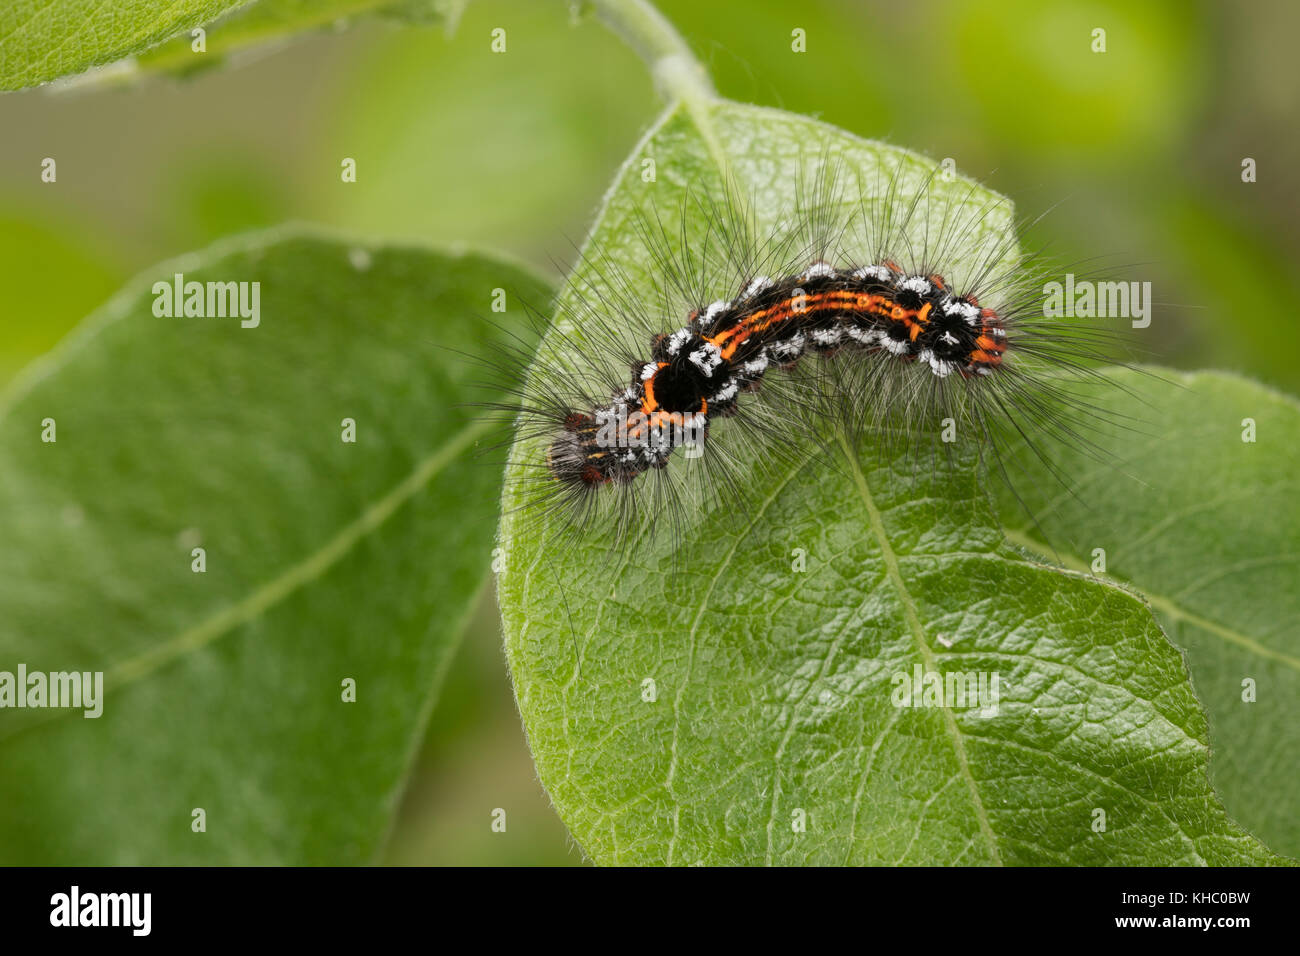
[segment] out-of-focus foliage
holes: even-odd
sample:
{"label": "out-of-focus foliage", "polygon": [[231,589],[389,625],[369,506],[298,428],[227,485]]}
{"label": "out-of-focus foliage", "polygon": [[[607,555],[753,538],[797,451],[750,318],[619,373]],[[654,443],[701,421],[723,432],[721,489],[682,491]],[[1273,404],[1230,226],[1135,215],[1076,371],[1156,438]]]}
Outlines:
{"label": "out-of-focus foliage", "polygon": [[[0,864],[364,863],[380,855],[440,683],[487,576],[501,476],[471,454],[494,430],[463,403],[503,397],[474,387],[475,367],[512,342],[506,329],[480,321],[479,308],[499,286],[515,297],[502,322],[522,321],[522,301],[551,294],[531,273],[490,256],[344,242],[274,229],[164,263],[144,274],[80,327],[74,340],[0,394],[0,519],[7,545],[0,553],[0,658],[6,670],[102,672],[95,720],[67,710],[4,710],[0,726]],[[189,286],[205,282],[251,282],[234,317],[160,317],[158,294],[183,280]],[[193,808],[204,809],[206,830],[191,830]]]}

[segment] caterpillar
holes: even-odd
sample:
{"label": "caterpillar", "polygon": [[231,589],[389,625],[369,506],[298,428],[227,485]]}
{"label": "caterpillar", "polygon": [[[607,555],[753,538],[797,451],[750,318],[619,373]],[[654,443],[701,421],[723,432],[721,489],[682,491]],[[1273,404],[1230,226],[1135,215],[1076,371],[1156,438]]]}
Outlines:
{"label": "caterpillar", "polygon": [[999,448],[1011,436],[1020,438],[1036,453],[1043,436],[1091,447],[1088,432],[1113,415],[1091,407],[1070,387],[1113,356],[1114,337],[1104,329],[1048,316],[1043,309],[1044,279],[1055,274],[1045,256],[1022,254],[1007,202],[966,181],[949,184],[936,164],[917,158],[850,171],[832,155],[798,159],[790,203],[777,209],[729,183],[720,197],[687,189],[677,201],[638,208],[622,225],[626,245],[613,253],[596,242],[584,249],[550,325],[499,364],[516,400],[501,407],[516,419],[507,499],[533,515],[561,515],[574,534],[599,525],[620,541],[668,525],[679,536],[691,510],[748,506],[754,470],[805,454],[833,466],[834,435],[847,435],[851,444],[929,452],[937,464],[953,457],[952,433],[1010,482]]}
{"label": "caterpillar", "polygon": [[548,465],[557,482],[587,486],[631,481],[647,469],[665,467],[673,450],[694,432],[706,439],[709,418],[734,416],[741,394],[757,389],[769,367],[792,369],[806,352],[828,358],[846,348],[922,366],[936,377],[990,375],[1003,363],[1007,334],[995,309],[981,306],[974,294],[954,295],[941,275],[909,275],[893,261],[842,271],[819,259],[796,277],[755,277],[733,301],[718,300],[689,314],[687,326],[653,338],[651,359],[637,370],[636,380],[606,408],[566,415],[563,434],[556,437],[548,452]]}

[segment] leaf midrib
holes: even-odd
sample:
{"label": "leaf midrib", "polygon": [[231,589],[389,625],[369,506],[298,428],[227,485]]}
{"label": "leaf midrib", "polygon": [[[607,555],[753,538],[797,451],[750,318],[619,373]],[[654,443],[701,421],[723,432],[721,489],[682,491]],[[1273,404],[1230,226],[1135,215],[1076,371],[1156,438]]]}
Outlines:
{"label": "leaf midrib", "polygon": [[[210,644],[241,626],[259,618],[301,588],[321,578],[351,552],[355,545],[386,522],[397,510],[423,488],[450,462],[492,428],[491,422],[480,420],[467,426],[441,447],[424,458],[408,475],[316,550],[234,604],[230,604],[197,624],[141,653],[110,668],[105,674],[104,695],[116,692],[148,676],[158,670]],[[45,719],[29,722],[0,737],[3,741],[30,729],[65,717],[74,712],[66,709],[49,709],[41,712]]]}
{"label": "leaf midrib", "polygon": [[[882,518],[854,448],[842,432],[838,438],[851,468],[853,479],[866,510],[871,530],[879,545],[887,576],[897,592],[904,615],[927,670],[937,671],[933,652],[928,644],[915,602],[903,579],[897,556],[889,540]],[[951,710],[945,704],[940,708],[959,766],[960,772],[967,785],[980,829],[995,864],[1002,867],[1003,862],[976,782],[971,772],[963,738],[957,726]]]}

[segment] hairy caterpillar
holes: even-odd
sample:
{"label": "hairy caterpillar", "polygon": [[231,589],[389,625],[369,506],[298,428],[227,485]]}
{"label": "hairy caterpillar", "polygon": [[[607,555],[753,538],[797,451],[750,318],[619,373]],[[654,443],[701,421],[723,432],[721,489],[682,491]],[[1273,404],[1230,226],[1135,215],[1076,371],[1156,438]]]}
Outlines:
{"label": "hairy caterpillar", "polygon": [[715,302],[688,315],[688,324],[671,334],[660,334],[651,341],[651,359],[638,370],[637,380],[606,408],[566,416],[563,433],[552,442],[547,463],[557,482],[588,486],[629,481],[647,469],[665,467],[671,453],[691,430],[706,438],[709,418],[734,416],[741,392],[756,391],[769,367],[792,369],[806,353],[829,357],[844,347],[923,365],[937,377],[988,375],[1000,366],[1008,337],[995,309],[982,307],[974,294],[954,295],[940,275],[907,275],[894,261],[841,272],[823,260],[812,263],[801,275],[779,278],[755,277],[735,300]]}
{"label": "hairy caterpillar", "polygon": [[1086,445],[1097,415],[1069,388],[1108,354],[1106,331],[1044,314],[1043,280],[1053,275],[1045,259],[1021,254],[1007,203],[966,180],[952,184],[935,164],[911,155],[882,157],[874,168],[851,168],[830,152],[794,163],[790,202],[775,207],[728,183],[717,196],[689,188],[665,208],[653,196],[622,224],[642,269],[634,272],[598,245],[589,245],[536,352],[529,341],[503,363],[518,401],[507,409],[518,418],[512,463],[515,506],[536,515],[561,514],[570,529],[609,528],[619,540],[667,526],[677,535],[692,508],[744,507],[756,467],[805,454],[834,467],[832,448],[840,436],[852,447],[906,447],[931,454],[938,468],[962,443],[1006,475],[997,448],[1012,435],[1036,449],[1036,435]]}

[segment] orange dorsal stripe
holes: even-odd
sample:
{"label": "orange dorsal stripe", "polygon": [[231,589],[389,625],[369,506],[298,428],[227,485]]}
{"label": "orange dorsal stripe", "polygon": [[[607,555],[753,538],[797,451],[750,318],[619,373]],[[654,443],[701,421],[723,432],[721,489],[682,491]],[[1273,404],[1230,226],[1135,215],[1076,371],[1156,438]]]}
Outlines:
{"label": "orange dorsal stripe", "polygon": [[765,331],[798,315],[832,312],[855,312],[875,315],[907,323],[913,340],[919,334],[920,328],[913,323],[927,323],[931,304],[925,303],[920,310],[904,309],[888,296],[853,292],[849,290],[834,290],[814,295],[788,299],[743,317],[733,325],[711,336],[704,337],[706,341],[718,347],[724,359],[730,360],[742,343],[752,335]]}

